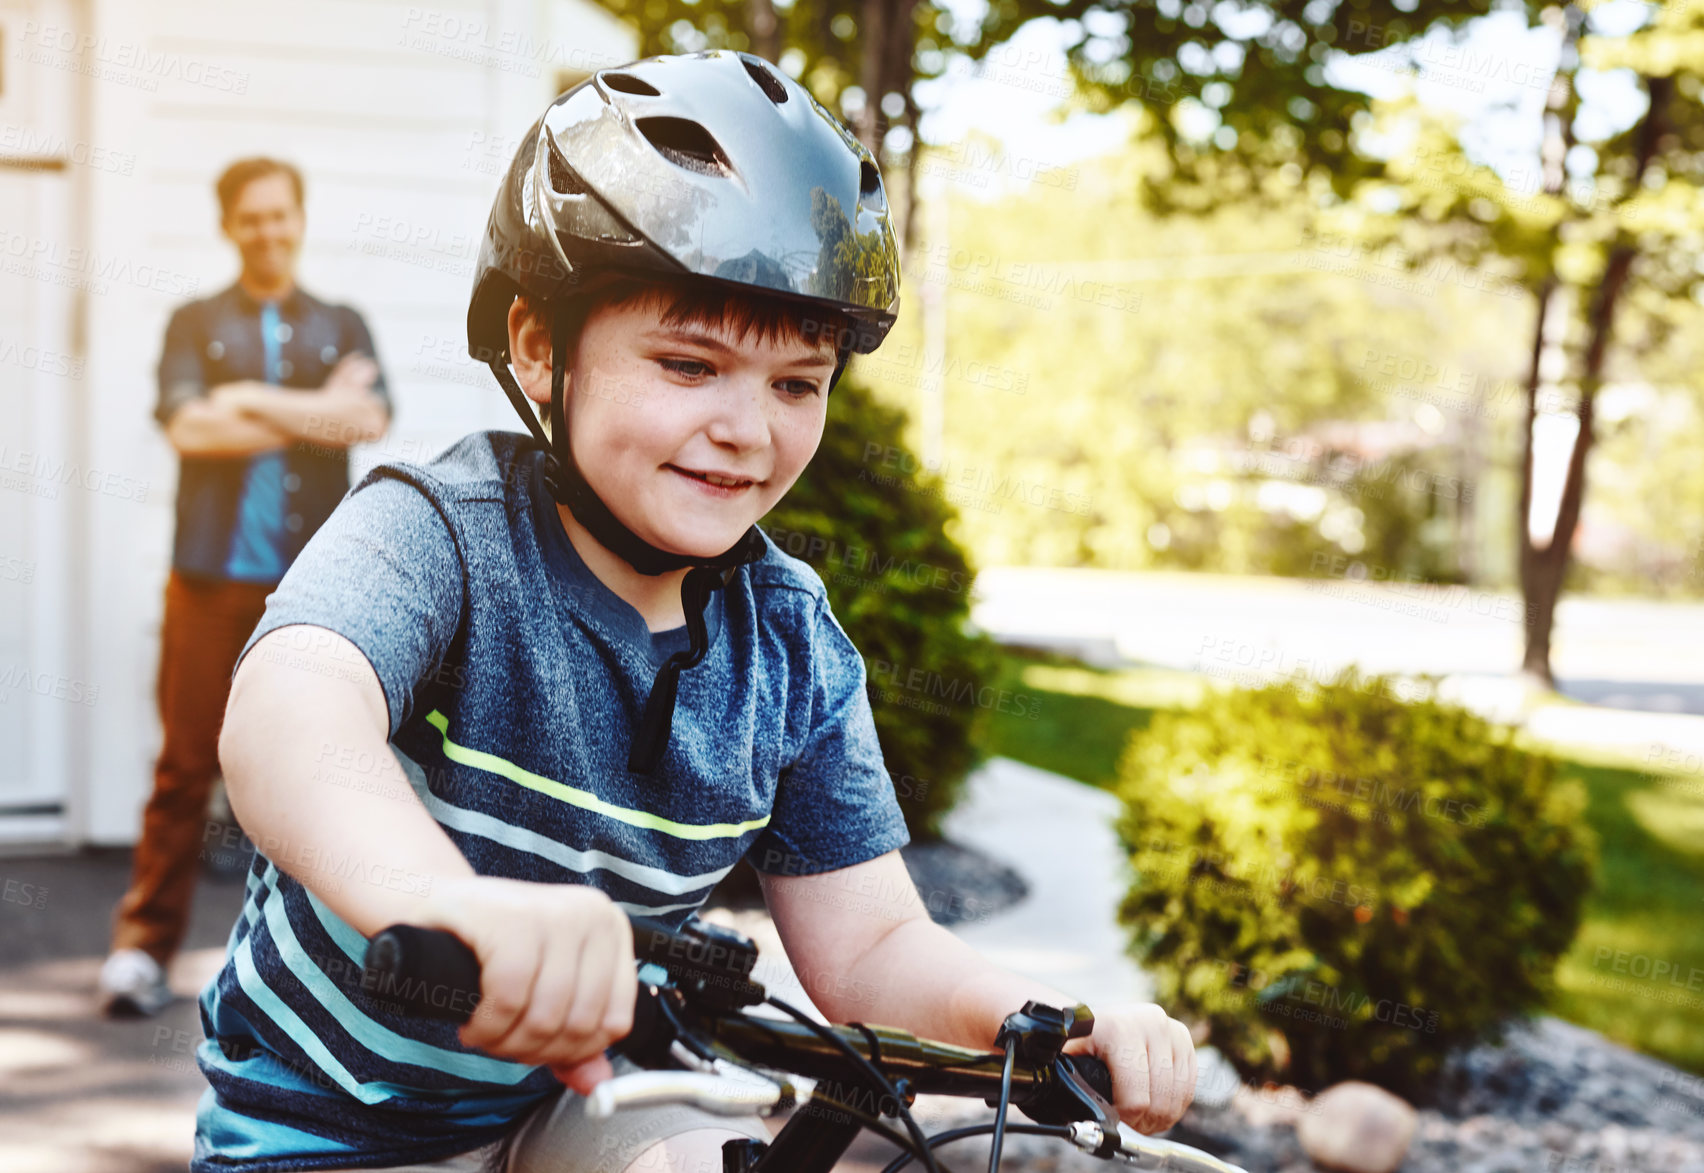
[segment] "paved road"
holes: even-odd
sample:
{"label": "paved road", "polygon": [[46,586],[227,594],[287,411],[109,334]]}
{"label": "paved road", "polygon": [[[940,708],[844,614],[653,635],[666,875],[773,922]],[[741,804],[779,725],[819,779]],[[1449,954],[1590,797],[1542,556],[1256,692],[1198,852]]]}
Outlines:
{"label": "paved road", "polygon": [[[974,621],[1001,638],[1077,642],[1091,655],[1229,675],[1242,671],[1331,673],[1352,662],[1370,671],[1501,676],[1519,669],[1524,628],[1519,598],[1470,589],[1362,582],[994,567],[979,574]],[[1704,605],[1565,599],[1559,608],[1553,665],[1567,695],[1592,703],[1647,711],[1704,714]]]}
{"label": "paved road", "polygon": [[1523,720],[1530,732],[1546,740],[1612,752],[1704,777],[1704,605],[1568,599],[1560,606],[1552,661],[1563,697],[1583,704],[1557,704],[1554,696],[1532,694],[1518,675],[1524,629],[1518,598],[1474,590],[1358,582],[995,567],[978,576],[974,623],[1001,640],[1067,649],[1103,666],[1142,664],[1199,672],[1228,685],[1255,685],[1280,676],[1328,678],[1350,664],[1369,672],[1441,675],[1450,694],[1500,720]]}

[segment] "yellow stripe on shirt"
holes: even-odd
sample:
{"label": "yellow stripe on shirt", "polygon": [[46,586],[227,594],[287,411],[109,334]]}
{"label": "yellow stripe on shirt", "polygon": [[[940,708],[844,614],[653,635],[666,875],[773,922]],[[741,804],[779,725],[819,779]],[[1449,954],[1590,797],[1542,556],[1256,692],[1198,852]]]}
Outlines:
{"label": "yellow stripe on shirt", "polygon": [[625,808],[611,803],[590,792],[538,775],[498,756],[457,744],[448,736],[448,718],[435,709],[426,715],[427,722],[437,728],[443,737],[443,753],[451,761],[498,775],[537,792],[635,827],[657,831],[684,840],[704,840],[736,837],[769,824],[770,816],[734,823],[689,824],[670,820],[649,812]]}

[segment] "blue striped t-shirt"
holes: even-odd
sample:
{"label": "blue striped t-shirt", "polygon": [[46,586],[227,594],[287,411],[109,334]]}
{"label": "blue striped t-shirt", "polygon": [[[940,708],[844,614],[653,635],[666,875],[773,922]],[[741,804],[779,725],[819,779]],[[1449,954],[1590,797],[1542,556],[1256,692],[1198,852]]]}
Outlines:
{"label": "blue striped t-shirt", "polygon": [[[500,431],[471,434],[423,466],[382,464],[349,493],[285,575],[243,653],[268,631],[295,623],[327,628],[349,639],[373,666],[388,702],[391,745],[418,797],[480,875],[596,885],[628,910],[682,921],[742,856],[764,871],[798,874],[850,866],[901,847],[908,839],[875,734],[861,658],[830,610],[818,575],[774,546],[710,597],[707,656],[681,676],[670,744],[654,777],[626,771],[629,742],[658,666],[688,642],[685,627],[653,634],[638,612],[593,576],[573,549],[539,475],[543,453],[529,436]],[[200,1106],[192,1173],[386,1166],[435,1160],[490,1143],[560,1086],[549,1072],[461,1047],[454,1025],[399,1016],[359,987],[364,938],[277,864],[294,862],[326,885],[367,882],[417,886],[430,882],[371,859],[334,859],[302,844],[259,843],[243,909],[229,938],[225,966],[202,993],[199,1062],[211,1085]],[[330,752],[313,778],[299,780],[302,801],[335,803],[341,788],[382,785],[384,772]]]}

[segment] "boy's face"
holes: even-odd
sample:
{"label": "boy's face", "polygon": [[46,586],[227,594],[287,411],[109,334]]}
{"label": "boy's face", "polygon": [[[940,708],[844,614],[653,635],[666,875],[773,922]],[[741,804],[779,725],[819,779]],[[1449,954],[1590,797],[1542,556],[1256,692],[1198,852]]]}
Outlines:
{"label": "boy's face", "polygon": [[[736,336],[730,328],[664,324],[662,301],[651,300],[594,310],[585,323],[568,374],[565,406],[573,456],[592,488],[628,528],[655,547],[681,554],[710,558],[728,549],[788,491],[814,455],[825,425],[828,383],[836,365],[832,343]],[[547,406],[551,395],[549,327],[516,302],[510,313],[511,352],[518,381],[530,399]],[[704,473],[739,482],[726,487],[705,482]]]}

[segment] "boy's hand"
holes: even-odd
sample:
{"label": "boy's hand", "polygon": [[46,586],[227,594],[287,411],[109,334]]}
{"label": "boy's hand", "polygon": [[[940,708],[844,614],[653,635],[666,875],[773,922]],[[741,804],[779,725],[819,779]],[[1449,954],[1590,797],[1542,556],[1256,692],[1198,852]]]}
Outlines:
{"label": "boy's hand", "polygon": [[1176,1124],[1194,1098],[1197,1072],[1193,1041],[1187,1026],[1169,1017],[1157,1003],[1118,1005],[1096,1015],[1093,1033],[1086,1039],[1074,1040],[1065,1047],[1066,1053],[1090,1053],[1103,1060],[1111,1071],[1114,1095],[1114,1106],[1121,1120],[1146,1135],[1161,1132]]}
{"label": "boy's hand", "polygon": [[602,891],[583,885],[534,883],[490,877],[472,877],[448,886],[432,918],[419,920],[423,926],[450,930],[473,949],[481,964],[481,996],[477,1011],[458,1033],[462,1043],[498,1057],[535,1065],[548,1065],[562,1081],[583,1094],[614,1072],[602,1051],[631,1032],[637,986],[631,927],[628,918]]}

